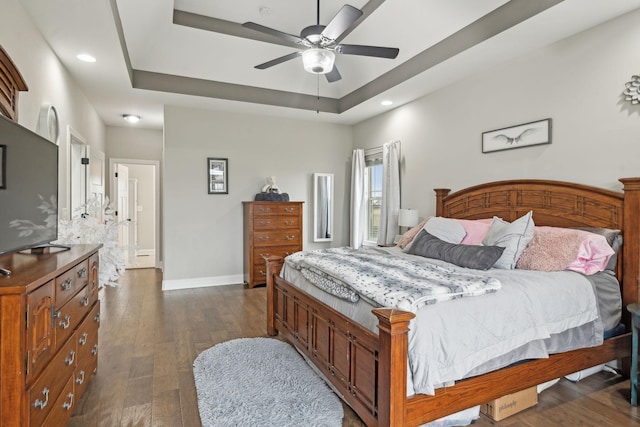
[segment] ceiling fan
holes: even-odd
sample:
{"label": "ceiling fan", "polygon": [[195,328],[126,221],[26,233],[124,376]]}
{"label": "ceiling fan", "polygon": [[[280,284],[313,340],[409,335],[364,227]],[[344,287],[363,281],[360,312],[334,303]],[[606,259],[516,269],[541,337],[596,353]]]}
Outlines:
{"label": "ceiling fan", "polygon": [[287,42],[291,45],[304,49],[255,66],[256,69],[266,69],[295,58],[302,56],[305,71],[316,74],[324,74],[329,82],[339,81],[342,77],[335,66],[335,53],[366,56],[393,59],[397,57],[400,49],[386,47],[359,45],[343,44],[339,42],[344,33],[363,15],[362,11],[348,4],[344,5],[326,26],[320,24],[320,0],[317,0],[317,20],[316,25],[307,26],[301,32],[299,37],[252,22],[243,23],[243,27],[276,37]]}

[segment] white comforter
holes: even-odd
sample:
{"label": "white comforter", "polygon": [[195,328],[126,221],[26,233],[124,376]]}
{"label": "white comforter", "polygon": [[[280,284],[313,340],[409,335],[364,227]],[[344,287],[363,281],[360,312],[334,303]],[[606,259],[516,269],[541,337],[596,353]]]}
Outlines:
{"label": "white comforter", "polygon": [[[499,368],[521,359],[547,357],[550,352],[565,351],[580,347],[594,346],[602,344],[602,324],[599,320],[597,304],[592,284],[582,275],[572,272],[556,272],[550,273],[521,270],[508,270],[492,269],[486,272],[472,270],[476,274],[494,277],[502,283],[502,288],[499,292],[473,297],[440,302],[420,308],[411,322],[409,336],[409,368],[411,375],[409,385],[415,393],[434,394],[435,389],[466,377]],[[331,306],[344,305],[346,313],[358,321],[355,314],[360,311],[353,303],[332,301]],[[572,329],[569,339],[557,340],[551,344],[551,336]],[[465,272],[469,270],[438,261],[421,258],[425,262],[432,262]],[[295,276],[294,270],[284,268],[283,273],[285,279],[292,281],[287,272]],[[395,252],[393,256],[417,257]],[[371,322],[370,318],[363,323]]]}

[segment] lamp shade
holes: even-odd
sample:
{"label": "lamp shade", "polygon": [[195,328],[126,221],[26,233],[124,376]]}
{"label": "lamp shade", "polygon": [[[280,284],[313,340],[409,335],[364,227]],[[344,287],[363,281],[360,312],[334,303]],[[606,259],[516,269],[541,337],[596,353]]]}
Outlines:
{"label": "lamp shade", "polygon": [[311,48],[306,50],[302,53],[303,65],[305,70],[310,73],[319,74],[324,74],[328,73],[333,69],[335,58],[335,53],[330,50],[318,48]]}
{"label": "lamp shade", "polygon": [[412,227],[418,224],[419,220],[418,211],[415,209],[400,209],[398,216],[398,225],[402,227]]}

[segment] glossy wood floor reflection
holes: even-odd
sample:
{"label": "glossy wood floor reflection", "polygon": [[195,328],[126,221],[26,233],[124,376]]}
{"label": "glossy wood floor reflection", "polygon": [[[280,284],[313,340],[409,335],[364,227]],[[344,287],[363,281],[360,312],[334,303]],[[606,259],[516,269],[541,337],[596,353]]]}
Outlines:
{"label": "glossy wood floor reflection", "polygon": [[[199,427],[200,422],[192,370],[193,361],[200,352],[222,341],[242,337],[266,336],[265,318],[266,288],[247,289],[242,285],[236,285],[168,292],[161,292],[161,273],[154,269],[127,270],[118,288],[104,288],[100,293],[102,307],[98,372],[93,378],[77,405],[69,426],[80,427],[116,426],[139,427]],[[493,426],[530,427],[581,426],[640,426],[640,410],[629,405],[629,381],[608,373],[599,373],[574,384],[565,380],[540,395],[540,404],[497,423],[484,416],[474,423],[475,427]],[[344,426],[364,426],[360,419],[346,406]]]}

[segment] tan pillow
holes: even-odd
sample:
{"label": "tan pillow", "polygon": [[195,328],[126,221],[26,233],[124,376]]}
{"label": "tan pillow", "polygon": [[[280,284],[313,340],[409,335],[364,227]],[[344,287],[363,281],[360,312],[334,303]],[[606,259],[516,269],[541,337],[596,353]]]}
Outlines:
{"label": "tan pillow", "polygon": [[397,246],[402,249],[403,249],[413,241],[413,240],[426,223],[431,217],[426,218],[417,225],[412,228],[403,234],[400,240],[398,241]]}

